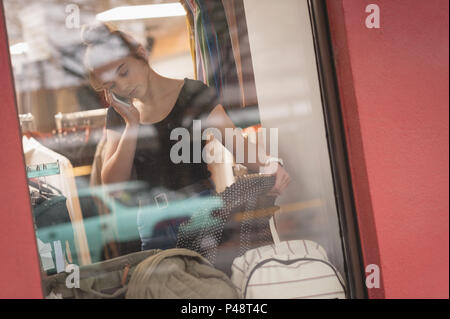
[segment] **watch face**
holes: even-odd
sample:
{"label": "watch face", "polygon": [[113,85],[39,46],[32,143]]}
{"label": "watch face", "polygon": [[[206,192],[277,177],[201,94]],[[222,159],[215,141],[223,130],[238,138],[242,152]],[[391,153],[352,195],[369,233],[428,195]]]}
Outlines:
{"label": "watch face", "polygon": [[283,165],[283,160],[281,158],[277,158],[273,157],[274,158],[270,158],[266,161],[266,165],[270,164],[268,163],[272,163],[274,162],[279,163],[282,167]]}

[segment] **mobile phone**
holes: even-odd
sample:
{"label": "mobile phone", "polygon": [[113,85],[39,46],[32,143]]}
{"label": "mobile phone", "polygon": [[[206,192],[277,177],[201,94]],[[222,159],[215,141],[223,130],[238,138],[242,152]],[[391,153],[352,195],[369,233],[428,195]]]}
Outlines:
{"label": "mobile phone", "polygon": [[126,98],[115,94],[112,92],[111,91],[111,96],[114,101],[122,105],[127,107],[131,107],[132,104],[131,99]]}

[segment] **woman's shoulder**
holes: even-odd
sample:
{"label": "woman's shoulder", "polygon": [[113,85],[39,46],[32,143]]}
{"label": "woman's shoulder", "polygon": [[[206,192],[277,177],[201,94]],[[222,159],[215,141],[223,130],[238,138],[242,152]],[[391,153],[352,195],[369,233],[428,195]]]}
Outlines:
{"label": "woman's shoulder", "polygon": [[201,109],[213,107],[218,104],[218,95],[216,89],[207,85],[201,81],[185,78],[185,84],[184,86],[182,100],[187,103],[190,107],[201,108]]}

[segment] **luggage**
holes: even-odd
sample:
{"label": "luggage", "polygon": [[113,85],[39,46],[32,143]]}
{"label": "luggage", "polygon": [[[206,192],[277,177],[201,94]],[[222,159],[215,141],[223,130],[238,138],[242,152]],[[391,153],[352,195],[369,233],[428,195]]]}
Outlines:
{"label": "luggage", "polygon": [[319,244],[306,240],[280,241],[272,217],[270,224],[274,244],[261,247],[249,251],[233,261],[231,278],[238,290],[241,298],[250,299],[257,299],[261,298],[268,299],[339,298],[346,298],[346,292],[344,282],[341,276],[334,266],[329,262],[326,252]]}
{"label": "luggage", "polygon": [[79,267],[79,272],[80,276],[79,284],[79,288],[68,288],[66,282],[69,273],[63,272],[43,279],[44,296],[53,295],[60,296],[64,299],[99,299],[124,298],[128,287],[128,281],[131,275],[138,264],[147,258],[160,252],[160,250],[150,250],[130,254],[105,261]]}
{"label": "luggage", "polygon": [[169,249],[149,257],[138,265],[131,277],[126,298],[130,299],[238,299],[238,294],[231,280],[221,271],[212,267],[210,263],[203,257],[196,252],[185,249]]}
{"label": "luggage", "polygon": [[230,279],[222,272],[212,267],[210,263],[196,252],[183,249],[171,249],[167,250],[151,250],[134,253],[95,264],[80,267],[80,283],[79,288],[68,288],[65,281],[70,274],[63,272],[43,279],[45,296],[59,296],[63,298],[88,299],[123,298],[137,299],[150,298],[182,298],[187,299],[200,298],[204,299],[217,298],[238,298],[238,294]]}

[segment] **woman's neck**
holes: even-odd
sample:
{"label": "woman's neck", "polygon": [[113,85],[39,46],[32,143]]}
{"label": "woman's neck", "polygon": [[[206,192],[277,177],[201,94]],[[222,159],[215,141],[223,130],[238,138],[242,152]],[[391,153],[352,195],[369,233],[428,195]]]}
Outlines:
{"label": "woman's neck", "polygon": [[140,101],[145,105],[143,111],[148,114],[142,114],[144,122],[158,122],[162,120],[170,113],[176,102],[184,82],[183,80],[179,80],[167,78],[160,75],[150,68],[148,78],[148,88],[144,98]]}

